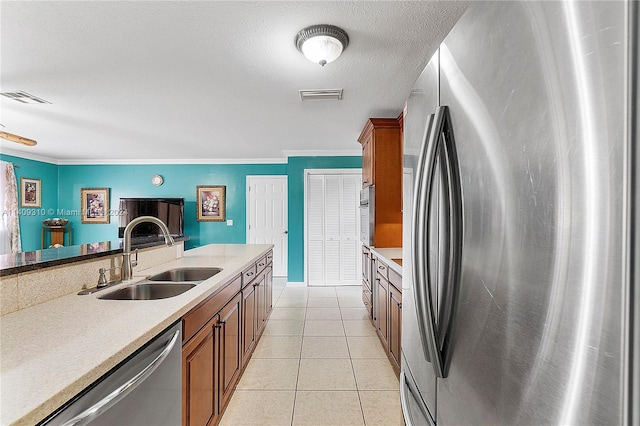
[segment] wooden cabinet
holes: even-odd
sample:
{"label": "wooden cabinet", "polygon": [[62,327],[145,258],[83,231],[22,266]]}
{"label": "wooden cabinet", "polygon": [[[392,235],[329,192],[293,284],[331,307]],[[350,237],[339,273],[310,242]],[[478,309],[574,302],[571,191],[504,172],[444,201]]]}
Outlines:
{"label": "wooden cabinet", "polygon": [[373,308],[372,285],[371,275],[372,265],[371,253],[369,248],[365,246],[362,246],[362,296],[363,302],[370,318],[373,320]]}
{"label": "wooden cabinet", "polygon": [[362,188],[374,185],[374,165],[373,161],[374,151],[373,149],[374,145],[371,137],[366,137],[361,141],[362,147]]}
{"label": "wooden cabinet", "polygon": [[219,413],[217,394],[216,368],[217,364],[217,349],[218,331],[217,327],[218,317],[214,316],[183,348],[182,363],[182,406],[182,424],[191,426],[212,424],[217,422]]}
{"label": "wooden cabinet", "polygon": [[242,292],[242,362],[243,366],[246,366],[255,347],[257,341],[256,326],[255,328],[256,316],[255,287],[252,285],[248,285]]}
{"label": "wooden cabinet", "polygon": [[241,336],[242,332],[241,323],[241,311],[242,301],[241,294],[237,294],[220,312],[217,326],[219,331],[220,341],[219,359],[220,387],[219,391],[221,396],[220,406],[225,406],[231,395],[240,376],[242,367],[241,350]]}
{"label": "wooden cabinet", "polygon": [[388,322],[389,326],[388,333],[388,338],[389,356],[396,370],[400,370],[401,360],[401,340],[402,318],[402,293],[397,287],[390,283],[389,288],[389,295]]}
{"label": "wooden cabinet", "polygon": [[385,262],[378,258],[375,258],[375,264],[376,275],[375,284],[377,292],[374,302],[376,306],[373,322],[376,328],[378,336],[397,375],[399,376],[401,360],[401,340],[402,318],[402,276],[394,270],[389,267]]}
{"label": "wooden cabinet", "polygon": [[182,384],[183,388],[182,409],[182,425],[214,425],[218,423],[227,404],[265,326],[271,310],[272,300],[272,268],[266,264],[270,256],[266,256],[253,263],[216,292],[193,309],[183,317]]}
{"label": "wooden cabinet", "polygon": [[401,247],[402,241],[402,138],[401,124],[397,118],[370,118],[365,125],[358,139],[362,146],[362,166],[363,188],[374,185],[374,232],[373,247]]}

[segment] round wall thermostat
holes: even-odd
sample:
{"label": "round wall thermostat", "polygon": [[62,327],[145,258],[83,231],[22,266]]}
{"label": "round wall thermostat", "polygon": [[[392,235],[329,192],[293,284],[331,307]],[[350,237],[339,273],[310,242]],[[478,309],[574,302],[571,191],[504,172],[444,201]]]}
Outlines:
{"label": "round wall thermostat", "polygon": [[153,176],[151,180],[152,184],[156,186],[160,186],[163,184],[164,180],[162,176],[157,174]]}

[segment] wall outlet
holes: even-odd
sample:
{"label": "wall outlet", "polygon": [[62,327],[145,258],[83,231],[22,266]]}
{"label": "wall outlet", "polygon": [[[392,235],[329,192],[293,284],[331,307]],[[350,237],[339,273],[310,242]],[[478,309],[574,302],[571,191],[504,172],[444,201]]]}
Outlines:
{"label": "wall outlet", "polygon": [[228,226],[233,226],[233,220],[228,220],[226,221],[227,225]]}

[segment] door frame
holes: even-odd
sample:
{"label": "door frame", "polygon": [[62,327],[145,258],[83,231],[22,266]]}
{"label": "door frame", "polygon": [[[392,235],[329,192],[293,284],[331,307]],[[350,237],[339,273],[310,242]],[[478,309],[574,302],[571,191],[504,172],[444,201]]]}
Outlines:
{"label": "door frame", "polygon": [[[245,202],[245,213],[246,217],[245,224],[245,240],[246,244],[249,244],[250,222],[250,189],[250,179],[282,179],[286,183],[287,195],[286,199],[287,205],[286,207],[287,211],[287,222],[286,226],[288,231],[289,226],[288,207],[289,209],[288,182],[288,175],[246,175],[245,188],[246,195]],[[287,251],[283,255],[287,263],[287,277],[288,275],[289,264],[288,247],[289,249],[288,234],[287,236]]]}
{"label": "door frame", "polygon": [[304,246],[304,278],[305,286],[309,286],[309,279],[308,275],[309,271],[308,264],[308,239],[307,237],[308,221],[307,197],[308,193],[308,179],[310,175],[340,174],[343,175],[353,175],[358,174],[362,175],[362,168],[339,168],[335,169],[304,169],[304,186],[303,201],[304,207],[303,211],[304,219],[304,228],[303,232]]}

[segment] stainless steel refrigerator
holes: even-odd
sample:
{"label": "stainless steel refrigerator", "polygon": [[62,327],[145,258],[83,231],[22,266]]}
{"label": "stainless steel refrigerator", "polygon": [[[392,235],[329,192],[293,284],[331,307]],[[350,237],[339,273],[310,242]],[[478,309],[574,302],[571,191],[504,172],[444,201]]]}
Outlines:
{"label": "stainless steel refrigerator", "polygon": [[638,6],[637,2],[501,2],[473,3],[448,35],[419,78],[407,102],[404,124],[403,318],[401,396],[407,425],[535,425],[638,424],[639,281],[638,237]]}

